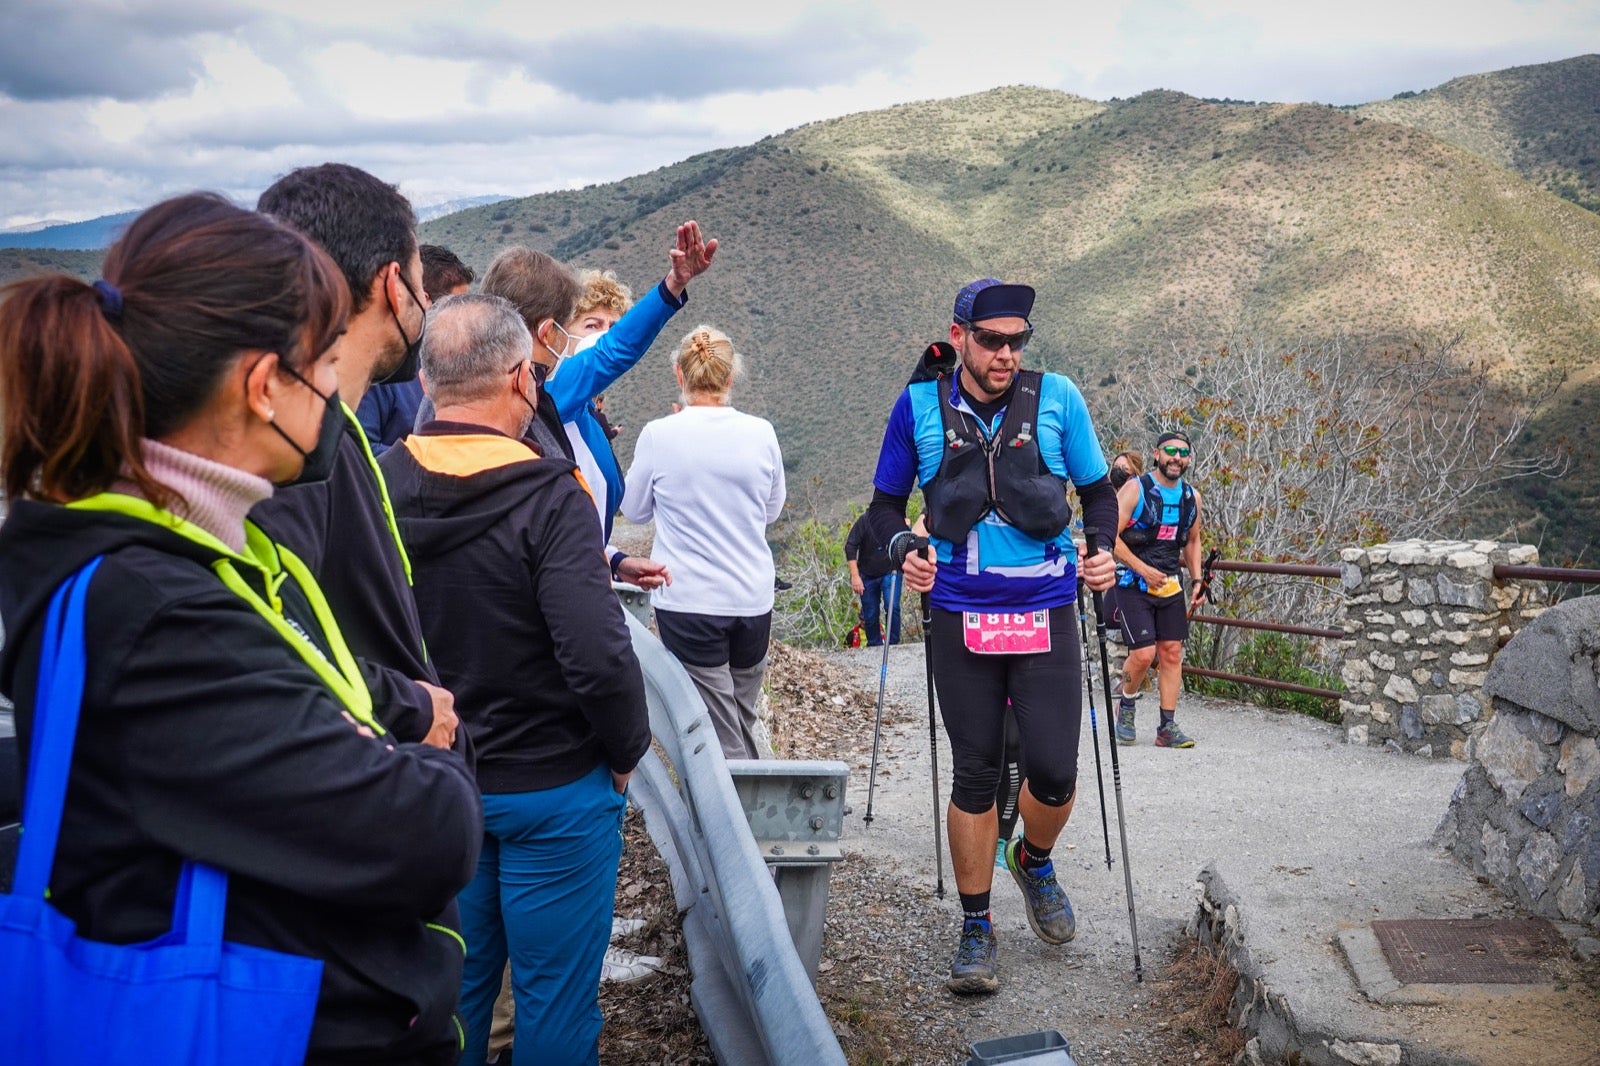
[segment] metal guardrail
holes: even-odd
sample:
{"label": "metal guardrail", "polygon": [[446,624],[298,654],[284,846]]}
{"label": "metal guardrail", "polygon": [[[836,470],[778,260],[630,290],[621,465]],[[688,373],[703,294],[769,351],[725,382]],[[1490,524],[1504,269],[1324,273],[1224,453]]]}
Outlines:
{"label": "metal guardrail", "polygon": [[670,870],[692,968],[691,999],[718,1063],[757,1066],[808,1066],[845,1063],[845,1057],[798,954],[778,888],[756,844],[708,713],[688,674],[632,612],[626,612],[635,652],[643,670],[652,732],[671,768],[652,750],[640,764],[631,787],[651,837]]}

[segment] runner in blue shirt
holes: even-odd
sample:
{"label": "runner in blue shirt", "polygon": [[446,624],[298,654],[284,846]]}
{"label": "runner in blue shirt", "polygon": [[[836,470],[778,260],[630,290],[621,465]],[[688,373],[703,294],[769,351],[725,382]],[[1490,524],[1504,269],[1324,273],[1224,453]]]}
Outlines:
{"label": "runner in blue shirt", "polygon": [[[889,417],[875,477],[871,519],[874,535],[885,543],[906,530],[905,511],[911,489],[922,488],[934,561],[911,554],[902,566],[907,587],[930,596],[932,620],[927,646],[954,764],[947,826],[955,877],[963,908],[963,927],[947,988],[959,994],[995,992],[998,984],[990,899],[997,824],[995,798],[1002,761],[1004,716],[1008,698],[1015,713],[1027,773],[1019,801],[1024,834],[1006,847],[1006,866],[1023,892],[1029,924],[1046,943],[1063,944],[1076,934],[1072,909],[1056,878],[1049,856],[1075,801],[1082,687],[1080,653],[1072,607],[1076,599],[1079,563],[1069,530],[1068,482],[1076,487],[1088,526],[1113,535],[1117,502],[1083,397],[1068,377],[1021,370],[1021,352],[1032,337],[1033,288],[986,278],[963,287],[956,299],[949,339],[960,358],[953,372],[937,380],[912,383],[901,393]],[[1104,591],[1114,580],[1113,556],[1103,548],[1081,562],[1087,586]]]}

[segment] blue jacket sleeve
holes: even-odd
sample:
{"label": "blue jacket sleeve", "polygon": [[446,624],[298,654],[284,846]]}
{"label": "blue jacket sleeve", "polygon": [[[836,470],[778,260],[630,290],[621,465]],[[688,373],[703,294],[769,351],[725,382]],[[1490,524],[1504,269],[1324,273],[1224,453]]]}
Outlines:
{"label": "blue jacket sleeve", "polygon": [[564,360],[545,383],[545,393],[555,403],[563,423],[573,421],[592,397],[607,388],[637,363],[646,353],[668,321],[687,301],[687,294],[680,300],[674,300],[662,282],[639,299],[631,309],[591,347]]}
{"label": "blue jacket sleeve", "polygon": [[886,426],[874,479],[874,488],[889,495],[907,497],[916,485],[918,469],[914,421],[909,388],[901,392],[892,410]]}

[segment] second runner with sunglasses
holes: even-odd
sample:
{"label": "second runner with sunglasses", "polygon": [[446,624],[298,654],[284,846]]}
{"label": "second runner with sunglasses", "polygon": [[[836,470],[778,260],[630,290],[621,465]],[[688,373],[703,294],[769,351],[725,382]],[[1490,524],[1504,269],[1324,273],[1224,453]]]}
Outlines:
{"label": "second runner with sunglasses", "polygon": [[[1160,721],[1154,740],[1157,747],[1190,748],[1195,744],[1175,722],[1176,703],[1182,687],[1182,653],[1188,630],[1188,618],[1203,597],[1200,494],[1183,478],[1190,465],[1192,443],[1181,430],[1162,433],[1152,450],[1152,470],[1124,483],[1118,494],[1120,515],[1115,552],[1118,562],[1117,612],[1129,650],[1117,712],[1116,736],[1120,744],[1136,743],[1135,702],[1152,662],[1157,665]],[[1191,595],[1186,609],[1179,574],[1186,568],[1191,578]]]}

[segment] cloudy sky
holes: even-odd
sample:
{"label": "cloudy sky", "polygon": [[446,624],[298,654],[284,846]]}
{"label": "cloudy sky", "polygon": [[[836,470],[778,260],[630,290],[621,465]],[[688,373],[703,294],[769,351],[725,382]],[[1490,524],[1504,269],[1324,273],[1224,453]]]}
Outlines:
{"label": "cloudy sky", "polygon": [[206,187],[249,200],[287,168],[334,159],[352,162],[396,183],[419,205],[486,193],[524,194],[623,178],[714,148],[741,145],[811,120],[1023,82],[1103,100],[1162,87],[1210,97],[1354,104],[1436,85],[1456,76],[1600,51],[1600,5],[1591,0],[1117,0],[958,4],[913,0],[857,0],[851,3],[489,2],[485,0],[248,0],[0,0],[0,228],[45,219],[77,220],[143,206],[171,193]]}

